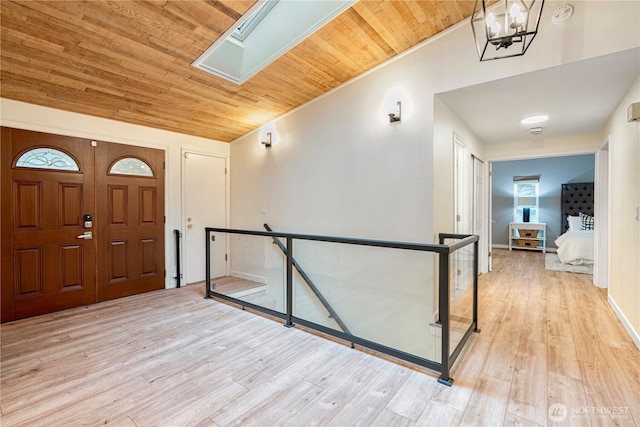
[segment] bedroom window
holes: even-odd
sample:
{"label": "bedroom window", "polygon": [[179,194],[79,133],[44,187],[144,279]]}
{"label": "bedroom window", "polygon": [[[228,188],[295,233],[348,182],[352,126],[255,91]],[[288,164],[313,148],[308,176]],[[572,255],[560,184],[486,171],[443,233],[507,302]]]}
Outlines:
{"label": "bedroom window", "polygon": [[535,223],[539,222],[539,176],[516,176],[514,179],[514,222],[531,222]]}

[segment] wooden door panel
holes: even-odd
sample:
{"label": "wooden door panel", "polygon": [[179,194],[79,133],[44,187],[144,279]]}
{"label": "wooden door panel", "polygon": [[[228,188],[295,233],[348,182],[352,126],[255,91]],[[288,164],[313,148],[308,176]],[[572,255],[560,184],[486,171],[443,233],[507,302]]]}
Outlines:
{"label": "wooden door panel", "polygon": [[108,269],[109,273],[107,283],[110,284],[126,281],[131,276],[128,273],[129,269],[128,262],[128,240],[118,240],[116,241],[110,241],[108,246],[109,250],[108,257]]}
{"label": "wooden door panel", "polygon": [[85,211],[86,211],[83,204],[82,185],[77,183],[69,183],[61,182],[58,189],[59,201],[58,205],[59,209],[58,217],[59,218],[59,229],[70,228],[78,229],[83,227],[83,216]]}
{"label": "wooden door panel", "polygon": [[14,193],[14,213],[13,215],[14,221],[13,231],[33,231],[42,229],[42,183],[30,181],[13,181]]}
{"label": "wooden door panel", "polygon": [[140,249],[140,273],[141,277],[148,277],[158,275],[158,266],[156,258],[157,250],[157,238],[142,238],[139,243]]}
{"label": "wooden door panel", "polygon": [[139,225],[156,226],[157,224],[157,192],[155,187],[139,187]]}
{"label": "wooden door panel", "polygon": [[[98,249],[98,300],[101,301],[165,288],[164,260],[164,151],[109,143],[99,142],[96,171],[98,182],[98,212],[106,212],[106,218],[98,218],[100,241]],[[143,175],[151,169],[152,176]]]}
{"label": "wooden door panel", "polygon": [[14,262],[14,298],[21,298],[35,296],[39,296],[45,293],[42,274],[43,270],[42,265],[43,251],[43,247],[24,247],[14,250],[13,258]]}
{"label": "wooden door panel", "polygon": [[107,205],[108,213],[108,227],[121,226],[128,226],[128,189],[126,185],[107,185],[107,195],[108,201]]}
{"label": "wooden door panel", "polygon": [[59,245],[59,251],[60,269],[59,273],[60,277],[60,291],[68,291],[80,289],[84,287],[84,249],[82,244],[67,244],[65,245]]}

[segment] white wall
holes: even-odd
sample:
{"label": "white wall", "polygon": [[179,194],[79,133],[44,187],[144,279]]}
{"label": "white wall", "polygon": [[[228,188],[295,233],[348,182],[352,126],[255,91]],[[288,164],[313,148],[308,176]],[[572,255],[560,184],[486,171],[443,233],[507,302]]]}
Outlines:
{"label": "white wall", "polygon": [[183,231],[182,208],[183,200],[181,182],[181,149],[190,149],[228,159],[230,151],[229,144],[198,137],[181,134],[120,122],[4,99],[0,99],[1,112],[0,121],[2,126],[105,141],[161,149],[165,150],[166,169],[165,174],[165,211],[166,215],[165,234],[165,267],[167,271],[166,287],[176,287],[176,282],[171,276],[171,268],[175,266],[175,254],[174,239],[172,230],[177,229]]}
{"label": "white wall", "polygon": [[640,349],[640,221],[634,217],[634,209],[640,202],[640,122],[626,122],[627,107],[634,102],[640,102],[640,76],[635,82],[611,117],[602,135],[609,136],[609,195],[610,239],[609,300],[623,323],[634,339]]}

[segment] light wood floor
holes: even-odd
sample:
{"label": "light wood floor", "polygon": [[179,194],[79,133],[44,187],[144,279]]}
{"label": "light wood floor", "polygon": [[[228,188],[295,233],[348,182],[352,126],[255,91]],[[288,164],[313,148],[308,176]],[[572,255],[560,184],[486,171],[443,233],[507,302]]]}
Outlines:
{"label": "light wood floor", "polygon": [[480,277],[480,334],[475,334],[454,370],[455,384],[450,388],[436,382],[436,374],[389,361],[294,328],[286,329],[280,323],[212,300],[204,300],[202,286],[161,291],[6,324],[1,326],[1,426],[72,426],[81,425],[166,426],[379,425],[383,426],[444,425],[552,425],[640,425],[640,354],[606,302],[606,293],[590,284],[591,276],[544,271],[542,253],[495,251],[494,272]]}

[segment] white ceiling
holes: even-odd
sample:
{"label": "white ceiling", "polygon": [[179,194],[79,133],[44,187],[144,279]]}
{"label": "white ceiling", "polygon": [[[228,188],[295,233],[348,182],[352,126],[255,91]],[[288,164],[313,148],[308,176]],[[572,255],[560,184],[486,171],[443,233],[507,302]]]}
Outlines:
{"label": "white ceiling", "polygon": [[[542,70],[526,74],[443,93],[438,96],[471,130],[485,144],[525,141],[533,141],[573,135],[588,134],[600,131],[640,72],[640,49],[636,48],[591,59]],[[548,121],[538,125],[520,125],[520,119],[535,114],[545,114],[550,117]],[[543,127],[543,134],[535,136],[530,135],[528,128]]]}

